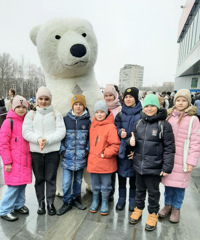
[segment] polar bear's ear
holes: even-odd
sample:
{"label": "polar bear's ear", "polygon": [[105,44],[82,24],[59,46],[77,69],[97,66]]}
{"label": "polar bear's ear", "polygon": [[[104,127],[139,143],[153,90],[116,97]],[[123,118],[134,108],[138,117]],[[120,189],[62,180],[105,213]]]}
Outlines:
{"label": "polar bear's ear", "polygon": [[30,37],[34,45],[37,45],[36,40],[40,27],[40,25],[36,26],[32,29],[30,33]]}

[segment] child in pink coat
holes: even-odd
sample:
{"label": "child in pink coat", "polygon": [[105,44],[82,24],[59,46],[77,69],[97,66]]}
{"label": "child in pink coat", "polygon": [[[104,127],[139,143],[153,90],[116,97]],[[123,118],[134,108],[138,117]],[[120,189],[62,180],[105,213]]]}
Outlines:
{"label": "child in pink coat", "polygon": [[29,147],[29,143],[23,139],[22,134],[22,125],[25,115],[27,112],[28,107],[26,99],[18,95],[14,97],[12,105],[12,110],[9,111],[6,119],[3,123],[0,133],[0,152],[4,167],[4,180],[7,187],[4,197],[1,203],[0,210],[0,217],[8,221],[14,221],[18,219],[18,216],[14,213],[17,212],[23,214],[29,214],[29,209],[24,205],[25,201],[25,190],[26,184],[30,184],[32,181],[32,176],[31,159]]}
{"label": "child in pink coat", "polygon": [[[176,154],[175,152],[174,167],[172,173],[162,178],[162,182],[165,186],[165,206],[158,214],[161,218],[165,218],[169,213],[170,215],[169,221],[173,223],[179,222],[180,214],[180,209],[184,198],[185,190],[188,187],[190,178],[191,172],[198,162],[200,155],[200,134],[199,130],[200,128],[199,119],[195,116],[197,112],[197,108],[191,105],[191,96],[189,90],[185,89],[180,89],[176,94],[174,98],[174,107],[168,110],[169,115],[167,119],[172,126],[175,138]],[[191,130],[191,136],[190,140],[189,149],[186,162],[187,166],[187,170],[185,173],[183,169],[183,164],[184,144],[188,137],[188,133],[190,122],[193,115],[194,117]]]}

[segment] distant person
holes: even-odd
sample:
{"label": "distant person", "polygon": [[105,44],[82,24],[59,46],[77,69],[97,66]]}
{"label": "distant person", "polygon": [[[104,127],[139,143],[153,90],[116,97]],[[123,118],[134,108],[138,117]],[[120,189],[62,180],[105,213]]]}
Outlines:
{"label": "distant person", "polygon": [[66,129],[66,135],[62,142],[60,150],[62,157],[63,181],[62,183],[63,187],[63,204],[59,210],[57,211],[57,215],[62,215],[68,211],[74,206],[81,210],[85,210],[86,206],[82,204],[81,195],[81,187],[82,181],[83,171],[86,166],[89,149],[89,128],[91,123],[89,111],[86,107],[85,95],[74,95],[71,100],[71,109],[64,118],[64,121]]}
{"label": "distant person", "polygon": [[[172,126],[175,138],[175,143],[176,149],[174,162],[174,166],[173,170],[171,174],[163,177],[162,182],[165,186],[165,196],[164,201],[165,205],[163,209],[159,211],[158,215],[162,218],[164,218],[170,214],[169,221],[173,223],[178,223],[180,218],[180,210],[184,199],[185,193],[185,189],[188,187],[191,174],[194,168],[197,164],[199,160],[200,154],[200,135],[199,131],[200,127],[199,119],[195,116],[196,112],[196,107],[191,105],[191,100],[190,91],[187,89],[181,89],[175,94],[174,101],[175,104],[173,108],[168,111],[169,115],[168,117],[168,121]],[[191,125],[191,133],[189,142],[186,146],[184,141],[187,141],[188,137],[189,126],[192,118],[194,119]],[[188,152],[185,151],[188,145]],[[184,215],[189,213],[184,211]]]}
{"label": "distant person", "polygon": [[59,153],[61,141],[65,136],[66,131],[62,115],[57,111],[53,109],[52,103],[52,95],[48,88],[43,86],[38,89],[36,95],[36,99],[37,105],[36,109],[29,111],[25,118],[22,130],[23,136],[28,142],[29,140],[31,154],[33,171],[35,176],[35,186],[36,194],[39,206],[37,212],[40,216],[41,215],[46,213],[45,202],[45,196],[46,194],[47,209],[49,215],[56,215],[56,210],[54,204],[56,189],[56,181],[57,171],[60,159]]}
{"label": "distant person", "polygon": [[4,167],[4,176],[5,184],[7,187],[5,194],[1,203],[0,212],[0,217],[8,221],[14,221],[18,219],[16,213],[27,214],[29,213],[29,209],[25,205],[25,192],[26,184],[30,184],[32,182],[32,178],[31,157],[29,148],[29,144],[22,136],[22,126],[24,118],[27,112],[27,104],[26,99],[18,95],[14,97],[12,104],[12,110],[8,111],[7,117],[3,124],[1,128],[0,135],[0,147],[1,157],[3,161]]}
{"label": "distant person", "polygon": [[198,107],[197,108],[197,115],[200,121],[200,93],[197,97],[196,101],[194,102],[194,106]]}
{"label": "distant person", "polygon": [[[132,224],[136,224],[142,216],[142,212],[145,206],[146,193],[148,192],[148,210],[149,214],[145,228],[148,232],[154,230],[157,224],[159,207],[160,193],[159,186],[161,181],[161,177],[170,174],[173,168],[175,148],[174,137],[171,125],[166,121],[167,113],[166,109],[160,107],[158,99],[154,94],[150,94],[145,97],[144,102],[142,117],[134,126],[132,131],[132,135],[128,140],[128,144],[134,147],[133,164],[134,169],[136,172],[136,205],[129,221]],[[160,132],[159,124],[162,124],[162,132]]]}
{"label": "distant person", "polygon": [[0,101],[0,127],[1,129],[1,125],[3,124],[3,122],[6,118],[7,111],[5,105],[4,97],[2,96],[1,100]]}
{"label": "distant person", "polygon": [[13,99],[15,95],[15,90],[14,89],[10,89],[8,95],[9,93],[10,100],[8,108],[8,110],[11,110],[12,109],[12,105]]}

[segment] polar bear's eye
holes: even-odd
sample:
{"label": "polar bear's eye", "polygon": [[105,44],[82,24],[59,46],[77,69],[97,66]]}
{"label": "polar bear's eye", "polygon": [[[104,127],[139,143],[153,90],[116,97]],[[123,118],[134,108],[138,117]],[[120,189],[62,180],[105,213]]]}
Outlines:
{"label": "polar bear's eye", "polygon": [[82,36],[85,37],[87,36],[86,33],[83,33]]}
{"label": "polar bear's eye", "polygon": [[56,39],[60,39],[62,37],[58,35],[55,36]]}

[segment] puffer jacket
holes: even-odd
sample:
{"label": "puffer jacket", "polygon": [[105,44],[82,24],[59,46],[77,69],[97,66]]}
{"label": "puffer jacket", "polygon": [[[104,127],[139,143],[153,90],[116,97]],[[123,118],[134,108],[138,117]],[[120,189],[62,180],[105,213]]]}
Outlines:
{"label": "puffer jacket", "polygon": [[166,121],[162,121],[163,129],[163,135],[161,138],[159,137],[160,129],[158,126],[158,120],[165,120],[167,116],[167,112],[166,109],[159,109],[156,115],[151,117],[147,116],[143,113],[142,116],[142,120],[138,123],[136,123],[133,129],[136,141],[136,144],[134,148],[133,164],[133,168],[134,168],[136,172],[142,175],[160,175],[161,171],[167,173],[171,173],[172,169],[173,169],[175,148],[174,137],[171,125]]}
{"label": "puffer jacket", "polygon": [[64,116],[64,121],[66,129],[66,135],[61,144],[60,152],[63,156],[62,161],[62,167],[63,169],[67,169],[72,171],[76,171],[82,169],[86,167],[87,158],[89,149],[89,128],[91,123],[90,118],[89,120],[90,116],[88,109],[86,107],[86,109],[81,116],[77,116],[72,113],[71,109],[65,118]]}
{"label": "puffer jacket", "polygon": [[[115,125],[114,124],[114,119],[113,114],[112,114],[109,109],[109,114],[106,119],[102,121],[98,121],[94,118],[91,125],[89,132],[89,141],[90,147],[87,166],[87,171],[91,173],[96,173],[100,174],[111,173],[115,172],[117,169],[117,163],[116,156],[117,156],[120,144],[120,141],[117,134],[117,130]],[[103,152],[104,157],[100,156]]]}
{"label": "puffer jacket", "polygon": [[[165,186],[181,188],[186,188],[188,187],[191,174],[183,171],[183,161],[184,143],[187,138],[190,121],[192,115],[196,114],[196,107],[192,106],[191,106],[183,113],[183,117],[180,123],[179,124],[177,123],[181,113],[176,110],[172,111],[173,110],[169,109],[170,117],[168,121],[172,126],[175,138],[176,150],[174,162],[174,166],[173,170],[171,174],[167,176],[162,178],[162,182]],[[198,162],[200,155],[200,127],[199,120],[196,116],[193,120],[191,135],[190,141],[189,152],[187,159],[187,164],[194,166],[196,166]]]}
{"label": "puffer jacket", "polygon": [[[52,105],[49,106],[45,108],[43,108],[37,107],[35,113],[32,109],[26,116],[23,124],[22,131],[23,136],[30,144],[30,152],[47,153],[61,150],[60,149],[61,141],[65,136],[66,131],[62,115],[57,111],[54,111]],[[41,152],[38,142],[39,137],[40,138],[45,138],[46,140],[46,144],[43,150]]]}
{"label": "puffer jacket", "polygon": [[[29,144],[22,136],[22,124],[25,116],[19,116],[15,114],[13,110],[10,110],[7,115],[7,117],[2,126],[0,132],[0,151],[1,157],[3,161],[4,167],[4,179],[6,185],[16,186],[20,185],[29,184],[32,182],[32,176],[31,157],[29,148]],[[5,165],[12,164],[12,168],[11,172],[5,172]],[[11,132],[11,128],[10,117],[13,121],[13,128]]]}
{"label": "puffer jacket", "polygon": [[[115,124],[117,128],[118,135],[121,141],[120,147],[117,160],[118,168],[118,174],[123,177],[132,177],[135,175],[135,171],[133,169],[132,164],[133,164],[131,159],[128,159],[128,155],[129,155],[131,150],[129,146],[127,146],[127,139],[131,136],[131,132],[133,128],[135,122],[137,122],[140,118],[140,112],[142,111],[142,107],[141,102],[138,102],[136,106],[134,107],[128,107],[124,104],[123,103],[122,110],[122,115],[118,114],[115,119]],[[122,128],[126,130],[127,134],[127,137],[123,139],[121,137],[121,130]]]}

